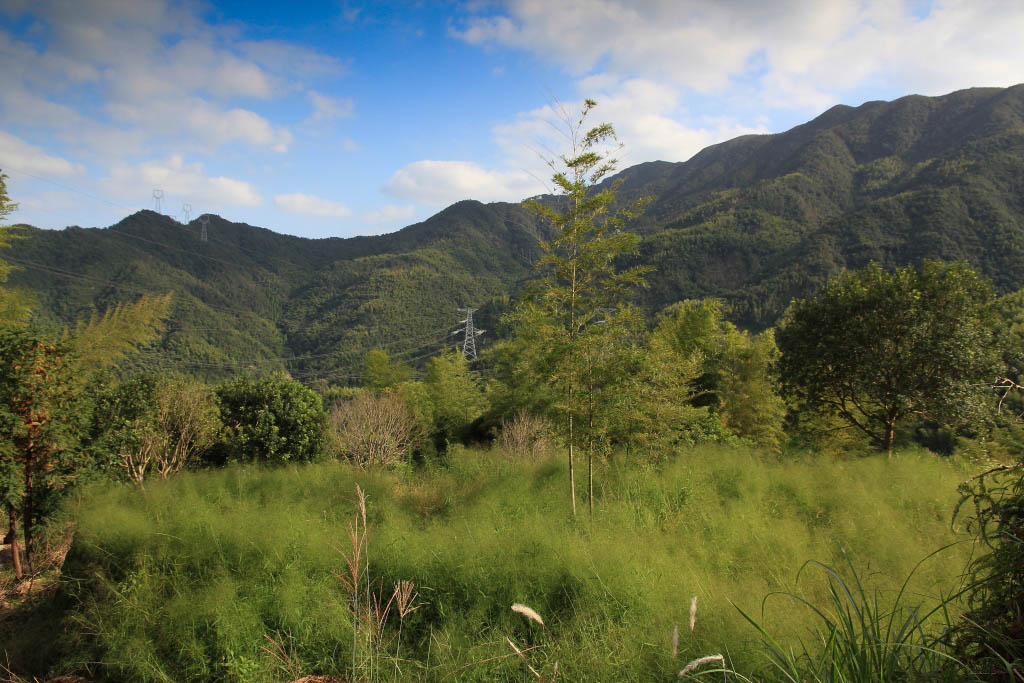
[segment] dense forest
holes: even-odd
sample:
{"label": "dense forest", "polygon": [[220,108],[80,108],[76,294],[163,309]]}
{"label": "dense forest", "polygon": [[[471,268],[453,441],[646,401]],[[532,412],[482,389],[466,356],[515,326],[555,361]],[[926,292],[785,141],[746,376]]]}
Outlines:
{"label": "dense forest", "polygon": [[[1024,90],[1018,86],[839,108],[782,135],[741,138],[706,150],[685,164],[646,164],[615,174],[613,126],[582,127],[596,104],[587,99],[553,182],[558,192],[514,205],[461,202],[423,223],[384,237],[309,241],[212,218],[185,226],[153,212],[139,213],[110,228],[45,232],[17,226],[0,229],[0,485],[10,561],[0,576],[0,644],[10,678],[84,676],[89,680],[339,681],[344,680],[616,680],[719,675],[745,680],[1013,680],[1021,675],[1021,524],[1024,360],[1024,266],[1012,246],[1024,225]],[[494,338],[475,358],[454,348],[452,315],[471,301]],[[802,616],[772,617],[758,598],[782,592],[809,609]],[[15,209],[0,180],[0,219]],[[808,566],[823,574],[813,586],[799,583]]]}

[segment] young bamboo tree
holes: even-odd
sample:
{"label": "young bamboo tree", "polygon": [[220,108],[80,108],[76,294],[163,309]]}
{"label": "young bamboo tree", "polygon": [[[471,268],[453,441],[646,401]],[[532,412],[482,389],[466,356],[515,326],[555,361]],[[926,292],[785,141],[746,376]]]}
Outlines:
{"label": "young bamboo tree", "polygon": [[619,270],[615,264],[619,256],[636,253],[639,236],[619,230],[625,220],[639,214],[647,199],[615,207],[616,193],[622,181],[596,186],[615,168],[617,159],[610,156],[620,148],[613,126],[604,122],[586,131],[583,124],[597,102],[587,98],[578,119],[566,117],[566,133],[570,146],[568,153],[547,161],[555,172],[552,179],[561,200],[553,202],[526,201],[525,206],[553,225],[556,235],[541,245],[543,255],[537,264],[540,274],[520,310],[520,324],[541,328],[548,380],[556,386],[561,397],[555,408],[561,414],[568,445],[570,496],[574,516],[576,511],[574,452],[579,443],[584,443],[588,462],[588,499],[591,512],[593,508],[593,448],[596,426],[595,378],[608,375],[598,371],[596,364],[610,355],[601,351],[622,338],[613,331],[628,329],[629,310],[622,303],[632,290],[645,284],[643,274],[650,269],[640,266]]}

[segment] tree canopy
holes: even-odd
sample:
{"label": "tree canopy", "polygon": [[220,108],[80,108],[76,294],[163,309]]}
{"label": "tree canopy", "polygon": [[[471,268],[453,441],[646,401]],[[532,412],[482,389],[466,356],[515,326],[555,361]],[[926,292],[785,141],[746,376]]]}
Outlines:
{"label": "tree canopy", "polygon": [[995,297],[992,285],[965,264],[925,261],[919,268],[908,267],[889,272],[874,263],[859,271],[847,272],[828,282],[818,299],[794,301],[776,335],[781,352],[780,373],[784,393],[808,409],[835,415],[870,437],[875,444],[892,454],[897,424],[910,414],[945,423],[961,424],[980,416],[987,385],[1000,365],[993,320]]}

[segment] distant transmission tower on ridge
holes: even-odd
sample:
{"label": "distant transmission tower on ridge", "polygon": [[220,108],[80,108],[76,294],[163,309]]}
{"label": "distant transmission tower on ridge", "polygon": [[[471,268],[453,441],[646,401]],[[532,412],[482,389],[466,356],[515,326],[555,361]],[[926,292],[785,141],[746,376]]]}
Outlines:
{"label": "distant transmission tower on ridge", "polygon": [[161,202],[164,196],[164,193],[162,189],[153,189],[152,195],[154,202],[155,210],[157,213],[161,213]]}
{"label": "distant transmission tower on ridge", "polygon": [[208,242],[208,231],[209,215],[204,215],[200,218],[201,228],[201,242]]}
{"label": "distant transmission tower on ridge", "polygon": [[187,203],[183,203],[182,207],[182,211],[184,215],[184,219],[183,223],[185,224],[189,223],[192,210],[191,204]]}
{"label": "distant transmission tower on ridge", "polygon": [[453,335],[461,332],[465,335],[462,347],[462,353],[464,358],[468,361],[476,360],[477,356],[475,343],[476,337],[482,334],[485,330],[479,330],[474,327],[472,314],[479,309],[466,307],[468,308],[458,308],[458,312],[465,312],[466,316],[465,320],[459,322],[465,325],[463,329],[453,331]]}

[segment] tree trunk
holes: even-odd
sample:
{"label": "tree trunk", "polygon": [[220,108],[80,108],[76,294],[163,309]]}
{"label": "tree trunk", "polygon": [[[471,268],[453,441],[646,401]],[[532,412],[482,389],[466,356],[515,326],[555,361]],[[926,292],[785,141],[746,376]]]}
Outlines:
{"label": "tree trunk", "polygon": [[588,464],[588,501],[589,513],[592,518],[593,515],[593,468],[592,464],[593,460],[592,443],[588,448],[587,458]]}
{"label": "tree trunk", "polygon": [[591,358],[588,353],[587,360],[588,373],[587,390],[588,411],[587,446],[588,484],[588,511],[591,518],[593,517],[593,482],[594,414],[595,410],[594,403],[593,363]]}
{"label": "tree trunk", "polygon": [[34,513],[33,501],[34,497],[32,472],[33,454],[33,443],[30,439],[27,450],[24,470],[25,474],[25,484],[24,509],[22,517],[25,557],[28,567],[32,571],[33,539],[32,532]]}
{"label": "tree trunk", "polygon": [[10,530],[9,532],[12,558],[12,562],[15,578],[20,581],[23,577],[23,573],[20,556],[20,550],[18,545],[17,528],[17,514],[14,505],[8,505],[8,511]]}
{"label": "tree trunk", "polygon": [[569,470],[570,492],[572,511],[573,516],[576,517],[576,502],[575,493],[574,470],[573,435],[573,416],[571,412],[569,414],[569,437],[568,456]]}
{"label": "tree trunk", "polygon": [[887,425],[886,440],[886,445],[888,453],[888,457],[892,460],[894,453],[895,427],[895,421],[889,421]]}

